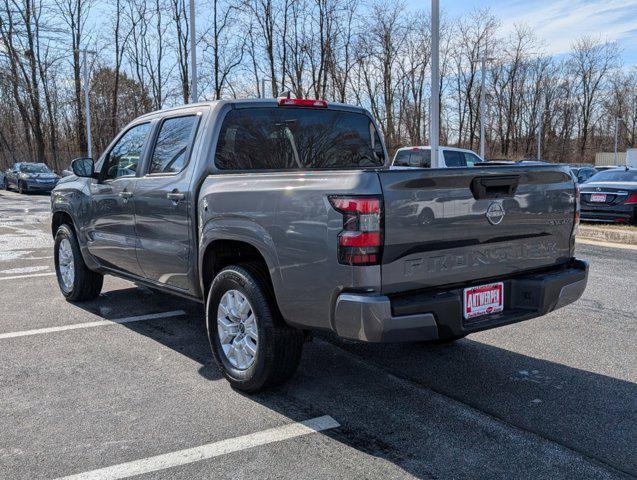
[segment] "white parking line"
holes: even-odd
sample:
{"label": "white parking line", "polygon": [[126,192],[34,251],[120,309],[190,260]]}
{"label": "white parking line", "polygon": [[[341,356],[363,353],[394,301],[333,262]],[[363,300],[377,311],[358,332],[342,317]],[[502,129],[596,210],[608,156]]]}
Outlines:
{"label": "white parking line", "polygon": [[57,480],[92,480],[121,479],[191,463],[267,444],[339,427],[339,423],[330,416],[326,415],[301,422],[274,428],[255,433],[211,443],[192,448],[137,460],[78,474],[65,477]]}
{"label": "white parking line", "polygon": [[0,281],[3,280],[11,280],[25,278],[36,277],[40,277],[56,275],[56,273],[54,272],[50,272],[46,273],[40,273],[23,275],[19,275],[0,277]]}
{"label": "white parking line", "polygon": [[176,310],[167,312],[127,317],[119,319],[108,320],[104,320],[53,327],[4,333],[0,334],[0,339],[12,338],[57,332],[69,330],[89,328],[93,327],[127,323],[158,319],[184,315],[186,312],[182,310]]}

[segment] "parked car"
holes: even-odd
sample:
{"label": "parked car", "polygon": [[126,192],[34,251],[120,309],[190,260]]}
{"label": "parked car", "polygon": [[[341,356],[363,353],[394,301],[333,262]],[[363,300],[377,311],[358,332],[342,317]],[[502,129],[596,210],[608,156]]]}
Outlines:
{"label": "parked car", "polygon": [[16,188],[19,193],[37,192],[49,192],[56,186],[60,177],[51,170],[46,164],[42,163],[21,162],[16,164],[10,169],[5,174],[3,185],[6,190]]}
{"label": "parked car", "polygon": [[614,222],[637,224],[637,168],[620,167],[599,172],[593,176],[581,186],[581,214],[582,220],[591,221]]}
{"label": "parked car", "polygon": [[80,158],[72,163],[75,175],[63,178],[53,192],[52,211],[55,268],[61,293],[70,301],[94,300],[102,290],[103,275],[110,274],[203,303],[211,349],[222,372],[235,388],[252,391],[283,382],[296,371],[303,345],[312,330],[329,330],[341,337],[366,342],[452,341],[474,332],[538,317],[577,300],[587,284],[587,263],[574,258],[574,236],[578,205],[575,186],[566,167],[543,166],[391,170],[378,129],[370,114],[362,108],[317,100],[283,99],[277,100],[227,100],[160,111],[137,118],[122,131],[97,162]]}
{"label": "parked car", "polygon": [[[396,167],[401,168],[405,167],[420,168],[431,168],[431,147],[427,146],[414,146],[412,147],[403,147],[397,150],[391,164],[392,168]],[[472,166],[483,161],[480,157],[470,150],[452,147],[440,146],[439,151],[440,167],[463,167]]]}
{"label": "parked car", "polygon": [[599,172],[593,167],[587,167],[571,166],[571,170],[578,184],[585,182],[592,176]]}

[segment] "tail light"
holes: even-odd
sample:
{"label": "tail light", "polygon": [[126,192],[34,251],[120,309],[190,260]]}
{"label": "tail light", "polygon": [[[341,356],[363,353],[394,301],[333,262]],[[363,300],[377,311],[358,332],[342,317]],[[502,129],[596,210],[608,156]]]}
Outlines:
{"label": "tail light", "polygon": [[578,228],[580,223],[581,207],[581,194],[579,185],[575,184],[575,215],[574,222],[573,235],[577,234]]}
{"label": "tail light", "polygon": [[327,102],[324,100],[287,98],[281,98],[277,101],[279,106],[289,106],[304,107],[323,108],[327,108]]}
{"label": "tail light", "polygon": [[628,197],[624,203],[625,204],[637,204],[637,193],[631,193]]}
{"label": "tail light", "polygon": [[334,209],[343,214],[343,229],[338,236],[338,259],[340,264],[362,266],[380,264],[383,240],[382,235],[382,214],[380,197],[372,196],[330,196],[329,200]]}

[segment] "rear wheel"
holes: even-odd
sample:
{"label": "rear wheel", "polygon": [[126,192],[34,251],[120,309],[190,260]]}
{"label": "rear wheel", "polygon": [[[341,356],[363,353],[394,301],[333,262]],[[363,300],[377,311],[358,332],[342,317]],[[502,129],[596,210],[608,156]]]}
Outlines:
{"label": "rear wheel", "polygon": [[88,269],[83,259],[77,239],[73,228],[66,224],[62,224],[58,229],[56,233],[54,247],[54,256],[57,279],[61,291],[67,300],[72,301],[83,301],[90,300],[97,297],[100,293],[103,285],[103,275],[92,271]]}
{"label": "rear wheel", "polygon": [[258,264],[242,264],[225,268],[214,278],[209,292],[206,311],[208,334],[214,356],[226,379],[237,389],[249,392],[253,392],[285,382],[294,374],[300,361],[304,339],[303,332],[287,325],[282,318],[277,306],[265,272]]}

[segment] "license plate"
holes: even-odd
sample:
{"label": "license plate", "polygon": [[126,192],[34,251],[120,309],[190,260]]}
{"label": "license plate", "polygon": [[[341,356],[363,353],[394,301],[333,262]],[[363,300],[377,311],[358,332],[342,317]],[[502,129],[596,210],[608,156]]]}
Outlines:
{"label": "license plate", "polygon": [[591,194],[590,200],[592,201],[590,202],[606,202],[606,197],[608,197],[604,194]]}
{"label": "license plate", "polygon": [[464,289],[464,318],[468,319],[491,314],[503,311],[503,297],[504,289],[503,282],[488,284]]}

